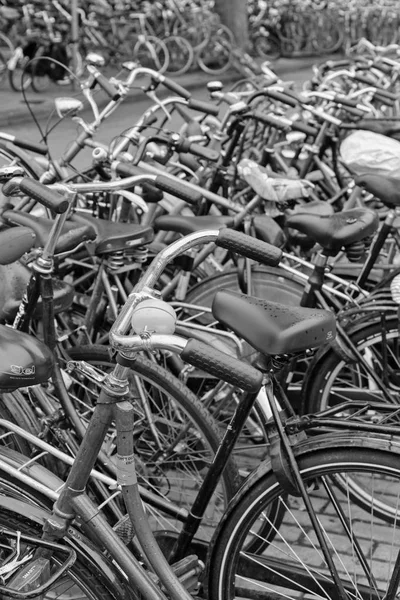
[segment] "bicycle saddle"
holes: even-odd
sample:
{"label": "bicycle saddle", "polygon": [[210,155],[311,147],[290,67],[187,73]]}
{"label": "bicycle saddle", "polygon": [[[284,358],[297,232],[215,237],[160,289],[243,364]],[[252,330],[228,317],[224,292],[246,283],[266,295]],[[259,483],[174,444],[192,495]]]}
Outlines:
{"label": "bicycle saddle", "polygon": [[275,220],[268,215],[255,215],[252,219],[252,223],[256,237],[261,240],[276,246],[279,247],[283,247],[286,240],[285,235],[283,231],[276,222]]}
{"label": "bicycle saddle", "polygon": [[30,386],[46,382],[50,378],[54,359],[50,350],[41,342],[32,336],[2,325],[0,325],[0,391],[11,391],[23,387]]}
{"label": "bicycle saddle", "polygon": [[0,232],[0,265],[8,265],[22,257],[25,252],[29,251],[35,244],[36,237],[32,229],[25,227],[21,227],[17,228],[12,228]]}
{"label": "bicycle saddle", "polygon": [[305,212],[295,214],[287,218],[286,225],[307,235],[322,246],[325,252],[335,256],[341,249],[341,248],[370,236],[375,232],[379,224],[379,216],[373,211],[361,208],[344,211],[326,216],[312,214]]}
{"label": "bicycle saddle", "polygon": [[108,253],[140,246],[149,242],[153,239],[153,228],[149,226],[144,226],[130,223],[114,222],[98,218],[84,214],[75,214],[72,219],[72,223],[87,224],[91,226],[97,235],[95,242],[95,253],[98,254]]}
{"label": "bicycle saddle", "polygon": [[224,227],[233,227],[234,218],[227,216],[210,215],[200,216],[163,215],[155,219],[154,224],[155,230],[172,231],[186,235],[191,233],[208,229],[220,229]]}
{"label": "bicycle saddle", "polygon": [[302,352],[308,349],[317,347],[335,338],[335,316],[330,311],[291,306],[269,301],[235,292],[222,290],[216,293],[212,306],[212,314],[218,321],[231,329],[261,353],[265,355],[275,355]]}
{"label": "bicycle saddle", "polygon": [[[2,213],[3,220],[9,224],[14,225],[18,225],[30,228],[36,236],[35,247],[43,247],[48,239],[53,224],[53,220],[43,217],[38,217],[26,212],[17,210],[7,210]],[[96,234],[92,227],[88,226],[86,233],[82,230],[80,240],[83,241],[95,238]],[[62,234],[66,233],[76,228],[76,224],[72,222],[66,222],[63,228]]]}
{"label": "bicycle saddle", "polygon": [[389,177],[387,175],[371,174],[365,174],[355,177],[355,184],[365,189],[381,200],[387,206],[391,207],[400,205],[400,179]]}

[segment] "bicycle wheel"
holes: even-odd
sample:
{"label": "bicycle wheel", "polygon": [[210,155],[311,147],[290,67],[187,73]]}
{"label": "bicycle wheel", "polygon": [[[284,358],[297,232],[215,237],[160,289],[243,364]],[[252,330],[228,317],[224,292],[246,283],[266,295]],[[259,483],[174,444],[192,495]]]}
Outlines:
{"label": "bicycle wheel", "polygon": [[[159,365],[141,356],[137,356],[129,379],[134,405],[136,409],[135,445],[139,482],[143,486],[182,508],[190,509],[194,498],[219,444],[221,434],[211,416],[194,395],[185,386]],[[113,367],[107,348],[100,346],[87,346],[68,350],[72,360],[76,361],[75,368],[70,372],[73,382],[69,392],[84,422],[89,419],[99,392],[99,382],[84,371],[85,363],[95,368],[99,376]],[[225,507],[236,491],[239,477],[235,463],[232,458],[227,465],[221,480],[208,507],[198,535],[203,539],[210,539],[213,529],[220,518]],[[153,530],[165,529],[178,531],[182,524],[176,519],[163,514],[155,507],[147,506]],[[110,431],[110,435],[106,443],[106,451],[112,461],[116,454],[114,431]]]}
{"label": "bicycle wheel", "polygon": [[142,67],[152,69],[160,73],[164,73],[167,69],[169,64],[169,59],[168,50],[164,42],[157,38],[152,36],[148,36],[145,38],[140,38],[135,45],[133,49],[133,60],[138,62]]}
{"label": "bicycle wheel", "polygon": [[[400,490],[399,454],[390,450],[390,439],[357,438],[348,434],[339,434],[308,441],[295,448],[299,470],[307,487],[309,497],[318,517],[331,557],[348,598],[383,598],[396,559],[400,536],[398,521],[391,525],[382,522],[375,511],[382,499],[398,506]],[[333,580],[316,537],[303,501],[300,497],[289,496],[271,470],[269,464],[264,464],[249,479],[235,498],[214,537],[209,558],[208,581],[208,599],[213,600],[230,600],[234,598],[342,598]],[[372,502],[368,511],[362,511],[352,503],[352,483],[355,477],[360,478],[369,489]],[[286,511],[284,521],[277,530],[269,517],[270,507],[275,506],[278,501]],[[351,485],[336,487],[338,477],[345,483],[349,480]]]}
{"label": "bicycle wheel", "polygon": [[0,55],[0,83],[1,85],[4,81],[5,83],[7,72],[7,62],[3,54],[1,52]]}
{"label": "bicycle wheel", "polygon": [[[76,561],[64,576],[54,583],[47,593],[39,597],[45,600],[69,600],[73,599],[78,600],[109,600],[121,598],[121,593],[113,592],[112,583],[109,579],[113,568],[109,565],[110,571],[106,573],[99,568],[95,568],[92,560],[78,551]],[[7,546],[5,542],[7,535],[4,530],[19,531],[21,534],[41,538],[41,525],[29,517],[30,513],[29,504],[24,507],[22,503],[16,506],[15,510],[7,507],[10,503],[0,497],[0,526],[2,530],[2,544],[0,554],[0,564],[7,558],[6,552]],[[37,548],[37,544],[21,541],[21,551],[22,557]],[[66,558],[61,556],[57,550],[50,558],[50,571]],[[76,550],[76,546],[73,541],[70,545]],[[13,547],[12,538],[9,544]]]}
{"label": "bicycle wheel", "polygon": [[232,50],[232,46],[228,40],[224,36],[221,30],[221,37],[218,30],[208,41],[206,45],[197,53],[197,62],[202,71],[207,73],[216,75],[224,73],[230,68],[233,59]]}
{"label": "bicycle wheel", "polygon": [[261,34],[254,38],[253,43],[254,50],[257,55],[264,60],[274,60],[279,59],[282,53],[281,49],[281,45],[278,37],[274,36],[271,32],[266,32],[265,34]]}
{"label": "bicycle wheel", "polygon": [[177,36],[170,36],[162,40],[167,48],[169,56],[169,64],[166,70],[168,74],[177,76],[185,73],[189,70],[193,63],[194,57],[194,52],[192,47],[188,41],[185,38]]}
{"label": "bicycle wheel", "polygon": [[347,360],[331,349],[320,353],[311,364],[303,389],[303,410],[304,414],[316,412],[339,403],[351,400],[356,400],[381,402],[385,400],[383,390],[391,395],[393,403],[398,403],[398,398],[400,383],[398,376],[400,365],[399,331],[397,318],[392,317],[385,322],[385,326],[379,321],[359,327],[353,333],[349,333],[349,337],[366,362],[374,371],[381,382],[381,386],[371,376],[361,362]]}

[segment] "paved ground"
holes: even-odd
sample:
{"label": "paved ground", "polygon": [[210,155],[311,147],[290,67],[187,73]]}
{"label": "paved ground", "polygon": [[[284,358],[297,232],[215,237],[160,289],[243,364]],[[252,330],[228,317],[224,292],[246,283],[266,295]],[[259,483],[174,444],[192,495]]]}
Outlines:
{"label": "paved ground", "polygon": [[[7,82],[3,82],[0,92],[0,127],[5,128],[27,122],[32,122],[32,117],[21,94],[11,90]],[[74,91],[70,86],[64,87],[52,85],[49,89],[40,95],[28,89],[26,96],[33,111],[38,118],[46,118],[54,108],[53,99],[58,96],[70,96],[75,94],[79,95],[79,91]],[[288,73],[300,71],[309,70],[314,63],[322,61],[315,58],[304,58],[300,59],[278,59],[273,66],[279,76],[283,76]],[[190,73],[173,79],[188,89],[192,90],[205,87],[206,83],[214,78],[202,72]],[[240,79],[236,72],[231,71],[219,77],[214,77],[226,83]],[[140,90],[133,90],[128,94],[131,101],[143,96]],[[110,76],[115,73],[109,72]]]}

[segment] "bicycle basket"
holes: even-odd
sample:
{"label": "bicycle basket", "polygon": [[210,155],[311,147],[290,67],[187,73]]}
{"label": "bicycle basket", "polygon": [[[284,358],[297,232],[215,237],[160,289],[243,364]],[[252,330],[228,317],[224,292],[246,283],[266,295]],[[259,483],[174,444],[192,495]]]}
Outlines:
{"label": "bicycle basket", "polygon": [[386,136],[370,131],[357,130],[349,135],[341,144],[340,153],[342,161],[353,174],[358,175],[366,173],[373,173],[398,178],[400,179],[400,142]]}

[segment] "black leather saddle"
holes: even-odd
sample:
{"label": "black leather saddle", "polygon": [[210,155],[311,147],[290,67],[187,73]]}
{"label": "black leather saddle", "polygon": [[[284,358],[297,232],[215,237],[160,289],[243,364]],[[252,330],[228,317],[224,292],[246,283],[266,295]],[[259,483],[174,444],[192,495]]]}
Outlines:
{"label": "black leather saddle", "polygon": [[362,240],[374,234],[378,227],[379,223],[379,217],[375,212],[368,209],[362,209],[344,211],[327,216],[312,214],[305,212],[295,214],[287,218],[286,225],[307,235],[323,247],[325,252],[335,256],[343,247]]}
{"label": "black leather saddle", "polygon": [[[73,217],[65,223],[61,236],[80,228],[80,241],[94,241],[94,252],[99,255],[145,244],[153,238],[153,229],[147,226],[125,223],[118,223],[80,214]],[[2,217],[8,224],[21,225],[31,228],[36,235],[36,247],[43,247],[47,240],[53,224],[52,220],[42,217],[38,217],[22,211],[12,210],[2,212]],[[63,251],[70,249],[63,246]]]}
{"label": "black leather saddle", "polygon": [[228,327],[264,355],[273,355],[297,353],[320,346],[329,341],[334,339],[336,330],[334,313],[324,310],[288,306],[235,292],[223,290],[217,293],[213,301],[212,310],[213,316],[220,322]]}
{"label": "black leather saddle", "polygon": [[355,180],[356,185],[360,186],[381,200],[386,205],[389,207],[400,206],[400,180],[395,178],[388,177],[387,175],[369,174],[364,174],[356,177]]}
{"label": "black leather saddle", "polygon": [[20,227],[18,228],[11,228],[6,230],[0,231],[0,265],[8,265],[19,259],[35,245],[36,237],[32,229],[25,227]]}
{"label": "black leather saddle", "polygon": [[196,216],[164,215],[155,219],[154,224],[154,229],[157,231],[169,231],[183,234],[184,235],[208,229],[220,229],[224,227],[232,227],[234,222],[233,217],[216,215]]}

